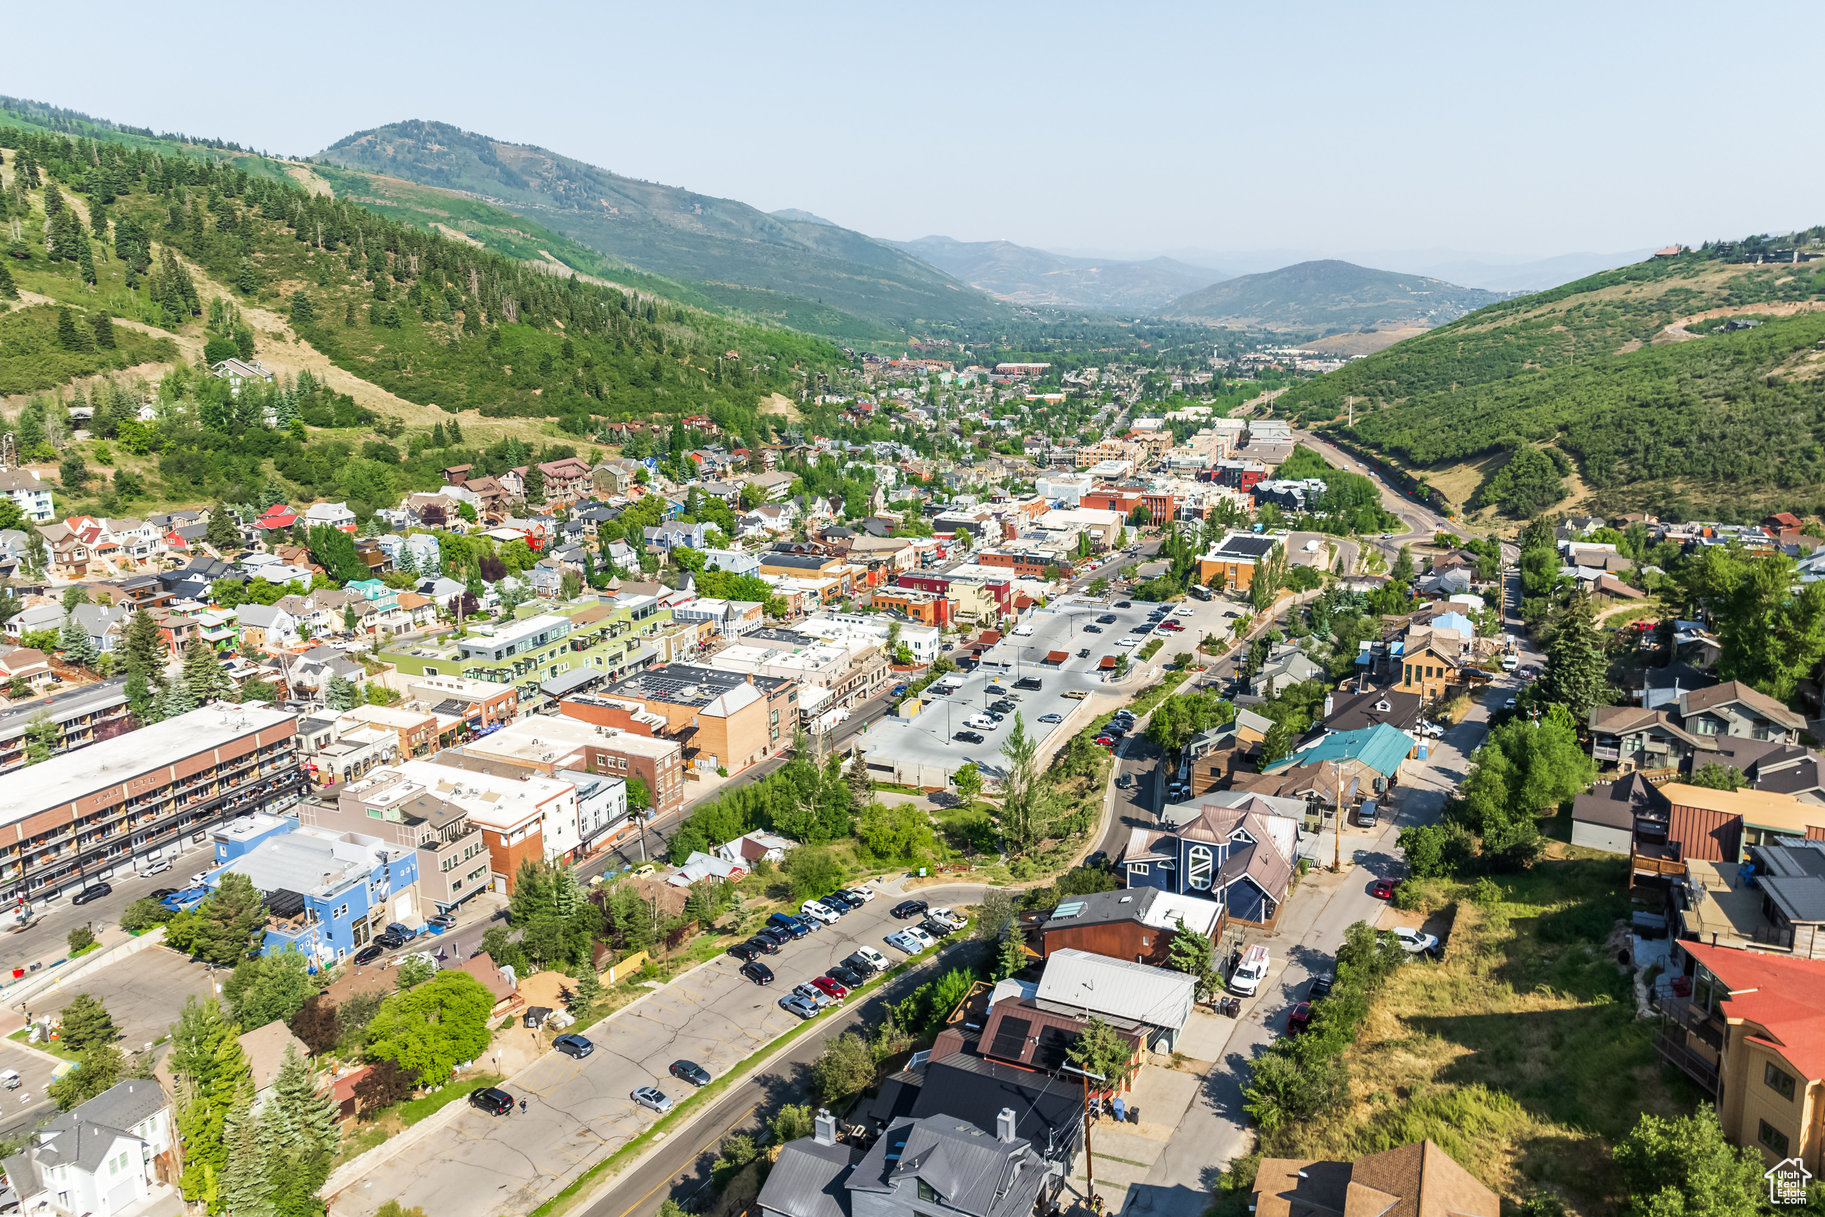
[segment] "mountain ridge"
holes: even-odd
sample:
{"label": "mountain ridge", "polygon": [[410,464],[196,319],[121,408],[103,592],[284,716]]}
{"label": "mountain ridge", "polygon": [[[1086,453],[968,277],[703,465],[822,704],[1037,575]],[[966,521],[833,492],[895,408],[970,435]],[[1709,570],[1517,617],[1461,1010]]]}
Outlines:
{"label": "mountain ridge", "polygon": [[1221,272],[1193,266],[1165,257],[1142,260],[1080,258],[1006,241],[966,242],[937,234],[891,244],[993,296],[1023,304],[1149,312],[1190,291],[1218,282],[1225,277]]}
{"label": "mountain ridge", "polygon": [[543,223],[592,248],[657,274],[697,281],[712,297],[765,314],[771,297],[782,312],[790,300],[813,302],[842,314],[850,338],[884,338],[923,329],[998,323],[1014,315],[1013,309],[890,244],[791,210],[784,219],[735,200],[627,177],[536,145],[512,143],[442,123],[415,119],[358,131],[329,146],[312,159],[475,195],[517,212],[531,212]]}
{"label": "mountain ridge", "polygon": [[1159,310],[1159,315],[1171,319],[1237,327],[1265,329],[1312,337],[1355,329],[1430,327],[1443,324],[1502,298],[1499,293],[1464,287],[1431,278],[1363,267],[1337,259],[1321,259],[1226,280],[1171,301]]}

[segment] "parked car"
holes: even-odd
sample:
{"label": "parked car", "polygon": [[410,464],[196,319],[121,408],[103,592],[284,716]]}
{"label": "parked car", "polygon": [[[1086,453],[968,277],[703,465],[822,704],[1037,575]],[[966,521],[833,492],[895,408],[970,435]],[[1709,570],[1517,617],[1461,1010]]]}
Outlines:
{"label": "parked car", "polygon": [[954,931],[963,929],[968,925],[968,919],[954,909],[943,906],[936,906],[928,909],[928,916],[934,918]]}
{"label": "parked car", "polygon": [[1308,984],[1306,996],[1307,1002],[1316,1002],[1329,994],[1335,984],[1335,975],[1330,972],[1323,972],[1312,977]]}
{"label": "parked car", "polygon": [[1392,878],[1378,878],[1369,886],[1369,893],[1374,899],[1391,900],[1400,887],[1400,880]]}
{"label": "parked car", "polygon": [[778,1003],[781,1008],[803,1020],[808,1020],[816,1016],[818,1009],[816,1005],[795,992],[781,998]]}
{"label": "parked car", "polygon": [[814,979],[809,983],[832,1000],[839,1000],[845,998],[849,991],[849,986],[845,985],[831,976],[825,975]]}
{"label": "parked car", "polygon": [[1063,716],[1055,712],[1042,715],[1036,721],[1042,724],[1057,724],[1063,722]]}
{"label": "parked car", "polygon": [[1092,741],[1096,744],[1105,748],[1113,748],[1116,742],[1115,738],[1107,734],[1100,734]]}
{"label": "parked car", "polygon": [[1118,619],[1115,614],[1110,613],[1106,613],[1096,618],[1097,622],[1103,624],[1114,624]]}
{"label": "parked car", "polygon": [[1313,1012],[1311,1003],[1303,1001],[1296,1004],[1289,1012],[1287,1019],[1287,1031],[1289,1035],[1296,1035],[1301,1033],[1309,1027]]}
{"label": "parked car", "polygon": [[774,974],[768,966],[758,960],[750,960],[742,965],[738,972],[757,986],[764,986],[771,984],[774,979]]}
{"label": "parked car", "polygon": [[1517,656],[1513,654],[1507,654],[1502,656],[1500,663],[1501,668],[1506,672],[1514,672],[1519,666],[1519,661]]}
{"label": "parked car", "polygon": [[385,948],[375,943],[371,943],[359,949],[353,956],[353,962],[358,966],[368,964],[381,957],[384,953]]}
{"label": "parked car", "polygon": [[1083,628],[1084,632],[1099,634],[1103,632],[1102,626],[1094,624],[1086,624]]}
{"label": "parked car", "polygon": [[1000,699],[989,704],[989,710],[1003,715],[1013,713],[1016,708],[1013,702],[1004,699]]}
{"label": "parked car", "polygon": [[1267,945],[1257,944],[1248,947],[1229,980],[1229,986],[1232,991],[1243,996],[1254,996],[1269,969],[1270,955]]}
{"label": "parked car", "polygon": [[105,882],[99,882],[84,887],[71,898],[72,905],[83,905],[111,894],[112,890],[111,885]]}
{"label": "parked car", "polygon": [[1128,600],[1121,600],[1114,604],[1114,608],[1128,608],[1132,607],[1132,602]]}
{"label": "parked car", "polygon": [[832,980],[852,991],[866,982],[872,974],[869,970],[856,967],[846,962],[831,967],[827,975]]}
{"label": "parked car", "polygon": [[930,937],[935,941],[946,937],[955,932],[954,928],[929,916],[919,922],[917,928]]}
{"label": "parked car", "polygon": [[1357,812],[1357,821],[1359,826],[1367,828],[1378,827],[1379,811],[1378,804],[1373,801],[1368,801],[1361,805]]}
{"label": "parked car", "polygon": [[1126,647],[1134,647],[1139,645],[1139,640],[1130,636],[1126,636],[1116,641],[1116,645]]}
{"label": "parked car", "polygon": [[1516,708],[1517,704],[1517,699],[1512,696],[1505,699],[1503,704],[1503,708],[1512,710]]}
{"label": "parked car", "polygon": [[670,1075],[697,1087],[708,1085],[712,1079],[708,1071],[698,1064],[690,1060],[680,1059],[670,1064],[669,1069]]}
{"label": "parked car", "polygon": [[817,902],[821,904],[839,917],[846,915],[858,906],[847,894],[839,891],[831,893],[819,898]]}
{"label": "parked car", "polygon": [[809,1002],[820,1011],[833,1003],[834,999],[810,983],[802,983],[792,988],[791,993],[804,999]]}
{"label": "parked car", "polygon": [[887,935],[886,942],[910,955],[918,953],[934,945],[935,939],[917,926],[910,926],[893,934]]}
{"label": "parked car", "polygon": [[878,974],[887,971],[891,965],[885,956],[871,946],[860,946],[842,962],[868,971],[872,974]]}
{"label": "parked car", "polygon": [[897,697],[903,694],[906,690],[908,686],[904,684],[898,684],[891,689],[890,696]]}
{"label": "parked car", "polygon": [[774,913],[768,918],[767,927],[783,931],[794,939],[804,937],[809,931],[807,927],[799,918],[783,913]]}
{"label": "parked car", "polygon": [[144,877],[149,877],[166,872],[172,869],[173,863],[170,858],[157,858],[149,861],[144,870],[139,873]]}
{"label": "parked car", "polygon": [[1169,632],[1182,632],[1186,628],[1174,621],[1168,620],[1160,624],[1159,629]]}
{"label": "parked car", "polygon": [[735,944],[729,948],[727,953],[744,963],[754,960],[760,953],[759,949],[750,941],[745,941]]}
{"label": "parked car", "polygon": [[[1077,657],[1082,658],[1088,658],[1091,653],[1089,647],[1082,647],[1076,653]],[[1068,692],[1065,696],[1071,696]]]}
{"label": "parked car", "polygon": [[1437,937],[1409,927],[1397,927],[1387,932],[1410,954],[1425,954],[1433,951],[1440,945]]}
{"label": "parked car", "polygon": [[890,912],[893,917],[898,920],[906,920],[913,917],[926,915],[930,907],[927,902],[915,899],[907,899],[896,905]]}
{"label": "parked car", "polygon": [[372,943],[386,949],[396,949],[405,944],[403,940],[387,932],[383,932],[374,936]]}
{"label": "parked car", "polygon": [[418,931],[407,926],[402,923],[395,922],[387,924],[384,932],[405,942],[409,942],[418,935]]}
{"label": "parked car", "polygon": [[755,935],[748,940],[746,944],[754,948],[758,953],[766,955],[776,954],[780,950],[781,942],[763,932]]}
{"label": "parked car", "polygon": [[632,1100],[638,1105],[661,1115],[670,1111],[674,1105],[672,1100],[655,1086],[641,1086],[631,1093]]}
{"label": "parked car", "polygon": [[1110,861],[1107,852],[1102,850],[1097,850],[1088,856],[1083,863],[1084,867],[1091,869],[1103,869],[1109,867]]}
{"label": "parked car", "polygon": [[985,737],[978,732],[970,730],[961,730],[953,734],[954,740],[971,744],[980,744],[984,742]]}
{"label": "parked car", "polygon": [[844,889],[844,894],[854,900],[864,904],[873,901],[878,894],[872,889],[861,886],[856,888]]}
{"label": "parked car", "polygon": [[427,925],[441,929],[446,930],[455,926],[457,919],[454,913],[445,912],[437,914],[427,919]]}
{"label": "parked car", "polygon": [[469,1095],[468,1100],[471,1106],[495,1116],[511,1113],[516,1103],[509,1093],[496,1087],[482,1087],[472,1091]]}
{"label": "parked car", "polygon": [[[1084,690],[1068,690],[1063,695],[1066,699],[1075,700],[1083,700],[1089,696],[1088,692]],[[1087,649],[1084,653],[1087,657]]]}
{"label": "parked car", "polygon": [[1042,679],[1035,677],[1023,677],[1016,680],[1014,688],[1029,691],[1040,691],[1043,687]]}
{"label": "parked car", "polygon": [[558,1036],[553,1042],[553,1046],[557,1051],[574,1059],[582,1059],[593,1053],[593,1044],[587,1037],[573,1032]]}

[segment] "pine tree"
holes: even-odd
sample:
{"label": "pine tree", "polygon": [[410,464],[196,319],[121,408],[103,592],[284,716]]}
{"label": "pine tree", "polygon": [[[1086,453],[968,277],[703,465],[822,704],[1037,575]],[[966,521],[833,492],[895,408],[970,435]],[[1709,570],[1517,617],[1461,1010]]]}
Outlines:
{"label": "pine tree", "polygon": [[235,283],[237,290],[244,294],[250,294],[257,290],[259,283],[258,275],[250,259],[243,257],[238,268]]}
{"label": "pine tree", "polygon": [[75,260],[83,282],[92,286],[97,283],[97,278],[90,240],[78,232],[75,241]]}
{"label": "pine tree", "polygon": [[80,351],[85,347],[80,332],[77,327],[71,310],[67,307],[59,306],[57,316],[57,343],[66,351]]}
{"label": "pine tree", "polygon": [[136,671],[128,675],[124,690],[130,714],[139,726],[149,725],[160,720],[156,689],[149,683],[144,673]]}
{"label": "pine tree", "polygon": [[325,703],[328,708],[339,711],[344,711],[352,708],[356,701],[357,692],[355,686],[349,681],[337,675],[332,675],[327,682],[324,692]]}
{"label": "pine tree", "polygon": [[94,334],[96,348],[102,350],[117,350],[117,337],[111,317],[106,314],[97,312],[91,315],[90,321]]}
{"label": "pine tree", "polygon": [[18,299],[18,291],[10,271],[3,262],[0,262],[0,298],[7,299]]}
{"label": "pine tree", "polygon": [[139,674],[151,685],[161,684],[170,653],[163,639],[160,627],[146,610],[140,609],[132,618],[125,633],[121,648],[125,667],[129,674]]}
{"label": "pine tree", "polygon": [[182,680],[195,704],[199,706],[230,696],[232,685],[222,667],[214,648],[200,639],[192,639],[186,650]]}
{"label": "pine tree", "polygon": [[158,699],[156,714],[159,720],[169,719],[196,709],[197,705],[185,681],[181,679],[174,679],[165,685]]}
{"label": "pine tree", "polygon": [[417,560],[410,545],[402,543],[399,556],[396,562],[396,569],[399,573],[411,575],[417,574]]}
{"label": "pine tree", "polygon": [[233,1108],[251,1104],[253,1089],[249,1063],[237,1039],[238,1028],[225,1019],[218,1001],[191,996],[171,1029],[172,1046],[170,1062],[178,1087],[177,1129],[183,1152],[183,1167],[179,1182],[186,1197],[205,1206],[211,1213],[223,1210],[220,1193],[224,1172],[231,1161],[224,1127]]}
{"label": "pine tree", "polygon": [[224,1123],[221,1140],[226,1153],[226,1166],[221,1175],[218,1206],[235,1217],[277,1217],[273,1204],[267,1148],[261,1133],[260,1121],[252,1113],[252,1089],[244,1087],[237,1095]]}
{"label": "pine tree", "polygon": [[323,1211],[317,1193],[327,1178],[341,1138],[334,1103],[319,1094],[303,1058],[292,1045],[287,1050],[260,1121],[260,1137],[270,1155],[268,1176],[274,1185],[273,1204],[280,1217],[305,1217]]}
{"label": "pine tree", "polygon": [[92,668],[97,659],[97,652],[87,630],[80,626],[73,617],[67,617],[61,632],[60,648],[67,663],[77,667]]}

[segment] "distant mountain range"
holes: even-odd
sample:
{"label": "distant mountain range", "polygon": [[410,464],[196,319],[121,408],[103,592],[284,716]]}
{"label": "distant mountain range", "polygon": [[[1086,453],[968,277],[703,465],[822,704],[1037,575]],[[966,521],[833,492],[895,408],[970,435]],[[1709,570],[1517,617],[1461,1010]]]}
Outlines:
{"label": "distant mountain range", "polygon": [[1158,311],[1165,318],[1242,328],[1259,328],[1312,337],[1359,329],[1414,329],[1438,326],[1504,298],[1497,292],[1460,286],[1424,276],[1371,269],[1336,259],[1304,262],[1263,273],[1226,280],[1175,299]]}
{"label": "distant mountain range", "polygon": [[441,123],[413,120],[355,133],[319,153],[319,159],[350,168],[471,194],[529,216],[587,246],[658,274],[697,282],[704,292],[726,304],[801,329],[860,340],[893,338],[918,330],[1003,321],[1015,314],[1011,307],[891,245],[802,212],[769,214],[743,203],[625,177],[539,147],[508,143]]}
{"label": "distant mountain range", "polygon": [[[1639,262],[1658,247],[1606,253],[1582,252],[1538,258],[1443,249],[1392,250],[1308,249],[1209,250],[1200,248],[1159,250],[1157,254],[1198,268],[1220,268],[1220,278],[1265,272],[1308,261],[1338,259],[1366,266],[1398,266],[1405,271],[1465,286],[1503,292],[1543,290],[1599,272]],[[1066,249],[1058,251],[1067,256],[1135,260],[1143,254]]]}
{"label": "distant mountain range", "polygon": [[1224,278],[1222,273],[1162,257],[1142,261],[1073,257],[1003,241],[963,242],[942,235],[894,244],[936,267],[991,295],[1024,304],[1087,308],[1121,313],[1150,312],[1174,299]]}

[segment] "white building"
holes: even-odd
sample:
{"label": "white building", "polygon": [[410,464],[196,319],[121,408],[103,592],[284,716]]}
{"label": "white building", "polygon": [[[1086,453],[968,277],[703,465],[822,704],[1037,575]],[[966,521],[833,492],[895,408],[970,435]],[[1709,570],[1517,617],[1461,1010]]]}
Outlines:
{"label": "white building", "polygon": [[170,1192],[170,1186],[156,1183],[156,1161],[172,1152],[171,1118],[160,1083],[151,1080],[124,1081],[43,1126],[21,1152],[3,1162],[9,1185],[17,1194],[22,1214],[77,1214],[112,1217],[148,1199],[155,1191]]}
{"label": "white building", "polygon": [[51,488],[42,482],[36,471],[25,469],[0,469],[0,494],[10,498],[28,519],[36,523],[49,523],[55,518]]}
{"label": "white building", "polygon": [[916,663],[928,664],[936,660],[942,649],[942,632],[937,628],[883,614],[865,614],[822,612],[794,624],[792,628],[795,632],[833,641],[857,638],[865,638],[884,648],[890,631],[896,624],[899,628],[899,641],[909,649]]}

